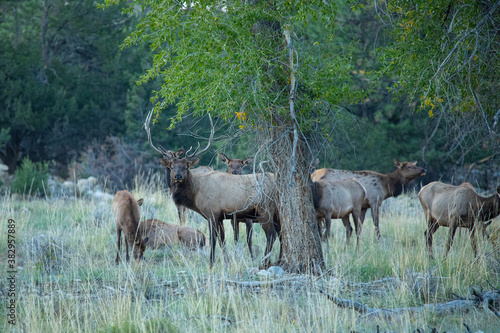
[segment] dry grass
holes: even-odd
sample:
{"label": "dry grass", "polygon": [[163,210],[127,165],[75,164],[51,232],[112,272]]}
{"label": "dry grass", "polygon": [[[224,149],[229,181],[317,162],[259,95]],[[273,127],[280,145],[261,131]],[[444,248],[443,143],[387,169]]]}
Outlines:
{"label": "dry grass", "polygon": [[[246,248],[244,230],[240,236],[241,244],[235,248],[229,220],[225,225],[231,265],[225,263],[219,246],[216,255],[217,260],[213,270],[208,269],[208,251],[191,251],[180,246],[145,252],[145,262],[115,265],[116,235],[109,203],[100,203],[82,199],[34,200],[14,200],[9,196],[1,197],[0,208],[2,219],[15,218],[18,259],[17,287],[18,291],[17,307],[18,323],[14,328],[7,324],[4,306],[0,311],[0,331],[39,332],[206,332],[210,331],[267,332],[299,331],[304,332],[376,332],[378,324],[381,331],[412,332],[416,329],[465,332],[464,322],[474,331],[495,332],[499,324],[497,317],[481,311],[475,311],[463,316],[437,317],[430,313],[417,317],[405,317],[393,322],[360,318],[358,313],[337,307],[313,286],[320,285],[332,295],[361,302],[371,307],[397,308],[451,300],[457,295],[470,296],[470,286],[487,290],[500,287],[498,254],[490,244],[480,240],[480,258],[474,260],[468,234],[459,232],[447,261],[441,260],[448,231],[440,228],[435,237],[435,259],[429,262],[426,258],[424,236],[424,219],[415,193],[385,202],[381,222],[382,241],[375,243],[372,219],[365,221],[359,255],[355,250],[355,242],[345,248],[345,230],[340,220],[334,220],[329,250],[322,244],[329,272],[320,278],[310,277],[271,287],[247,288],[227,285],[224,280],[253,281],[266,278],[256,274],[259,260],[252,261]],[[175,207],[163,189],[138,181],[133,193],[136,198],[144,197],[145,203],[141,210],[144,219],[153,217],[169,222],[177,223]],[[260,227],[255,226],[254,242],[258,259],[263,255],[265,237]],[[192,214],[187,224],[208,234],[206,221]],[[6,235],[0,243],[2,263],[6,261]],[[5,268],[0,283],[2,294],[6,298]],[[360,284],[384,278],[394,278],[375,285]],[[279,247],[276,242],[272,259],[276,261]],[[497,227],[499,223],[497,218],[492,227]]]}

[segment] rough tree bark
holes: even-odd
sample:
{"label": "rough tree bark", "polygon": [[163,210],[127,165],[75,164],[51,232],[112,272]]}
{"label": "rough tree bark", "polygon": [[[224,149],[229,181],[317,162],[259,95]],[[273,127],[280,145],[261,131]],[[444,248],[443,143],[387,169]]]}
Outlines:
{"label": "rough tree bark", "polygon": [[309,167],[312,157],[305,142],[299,139],[299,129],[295,114],[295,99],[296,89],[294,51],[290,32],[287,27],[284,32],[285,44],[288,48],[289,62],[289,74],[290,90],[289,101],[290,117],[275,115],[274,121],[277,125],[271,131],[271,143],[269,147],[269,151],[275,171],[276,183],[278,191],[277,197],[282,236],[281,241],[282,256],[279,264],[286,270],[294,272],[303,272],[307,271],[318,274],[325,268],[316,216],[312,202],[312,196],[311,183],[309,175]]}
{"label": "rough tree bark", "polygon": [[309,165],[308,159],[309,154],[303,142],[298,140],[295,155],[295,164],[290,156],[293,149],[294,136],[293,132],[278,129],[273,130],[272,144],[268,149],[274,165],[276,184],[278,190],[277,202],[282,234],[281,240],[282,254],[280,264],[285,270],[293,272],[304,272],[308,271],[315,274],[320,273],[325,268],[316,217],[312,201],[312,194],[308,169]]}

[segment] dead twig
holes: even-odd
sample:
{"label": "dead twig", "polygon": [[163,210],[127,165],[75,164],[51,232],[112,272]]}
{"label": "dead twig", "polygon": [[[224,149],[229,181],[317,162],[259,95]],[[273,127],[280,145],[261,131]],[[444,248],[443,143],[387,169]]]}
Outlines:
{"label": "dead twig", "polygon": [[294,281],[301,281],[309,280],[309,278],[302,276],[293,276],[295,277],[290,277],[273,280],[255,281],[243,281],[225,280],[224,282],[227,284],[235,286],[254,288],[257,287],[267,287]]}

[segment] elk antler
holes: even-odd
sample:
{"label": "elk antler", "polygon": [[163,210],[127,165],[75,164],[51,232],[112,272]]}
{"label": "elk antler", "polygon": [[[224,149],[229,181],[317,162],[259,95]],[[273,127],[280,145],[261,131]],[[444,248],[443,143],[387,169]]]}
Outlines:
{"label": "elk antler", "polygon": [[162,147],[160,145],[161,149],[155,147],[153,144],[151,136],[149,124],[150,124],[152,116],[154,109],[152,109],[148,114],[144,123],[143,126],[147,133],[149,143],[152,148],[157,152],[165,156],[170,157],[173,155],[172,152],[168,151]]}
{"label": "elk antler", "polygon": [[194,152],[191,154],[188,153],[190,152],[192,148],[191,146],[187,152],[186,151],[185,157],[189,159],[193,158],[202,154],[207,151],[210,147],[213,141],[214,131],[214,127],[212,119],[210,115],[210,113],[208,113],[209,118],[211,126],[211,130],[208,144],[207,145],[205,148],[198,152],[198,150],[200,147],[200,145],[198,141],[198,145]]}

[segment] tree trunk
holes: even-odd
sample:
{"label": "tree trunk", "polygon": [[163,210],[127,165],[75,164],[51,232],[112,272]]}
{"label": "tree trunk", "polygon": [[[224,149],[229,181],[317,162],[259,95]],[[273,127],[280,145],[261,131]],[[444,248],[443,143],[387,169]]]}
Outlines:
{"label": "tree trunk", "polygon": [[285,270],[293,272],[307,272],[318,274],[325,268],[321,245],[319,231],[312,199],[311,183],[309,175],[309,165],[310,159],[307,148],[302,141],[298,141],[295,153],[295,164],[291,158],[294,142],[294,133],[288,130],[276,128],[272,134],[272,144],[269,148],[275,173],[276,185],[278,190],[277,203],[281,227],[281,246],[282,256],[279,263]]}

